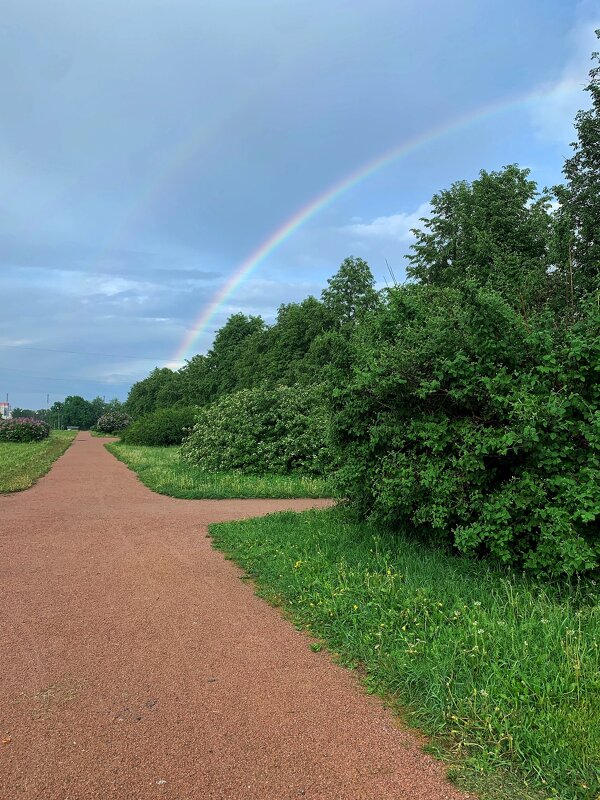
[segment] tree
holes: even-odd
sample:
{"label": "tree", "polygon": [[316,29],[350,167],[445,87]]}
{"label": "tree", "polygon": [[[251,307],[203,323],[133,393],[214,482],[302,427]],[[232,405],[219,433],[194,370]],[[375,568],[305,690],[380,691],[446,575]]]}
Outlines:
{"label": "tree", "polygon": [[210,389],[209,364],[207,356],[203,354],[197,354],[187,361],[185,365],[180,371],[180,379],[182,399],[184,406],[203,405],[209,401],[210,397]]}
{"label": "tree", "polygon": [[474,182],[458,181],[431,199],[432,216],[423,220],[425,230],[415,229],[416,241],[408,258],[410,264],[408,275],[424,285],[459,288],[471,282],[479,286],[497,290],[517,308],[547,299],[551,289],[549,274],[551,263],[549,242],[552,220],[550,213],[550,196],[547,192],[539,193],[535,182],[529,179],[529,170],[510,165],[497,172],[482,171]]}
{"label": "tree", "polygon": [[115,411],[120,412],[124,410],[124,403],[117,398],[113,398],[105,404],[106,411]]}
{"label": "tree", "polygon": [[208,366],[207,385],[210,399],[214,399],[222,395],[233,391],[241,385],[239,379],[240,357],[249,337],[262,335],[265,329],[265,324],[260,316],[247,316],[242,313],[238,313],[229,317],[226,323],[217,333],[212,347],[208,354]]}
{"label": "tree", "polygon": [[300,303],[291,303],[280,306],[275,324],[268,328],[260,316],[249,316],[239,313],[232,315],[216,334],[212,347],[208,353],[195,355],[177,372],[157,368],[147,377],[132,386],[124,408],[134,419],[160,408],[187,405],[204,405],[234,391],[258,386],[265,382],[270,385],[314,382],[323,380],[322,372],[331,357],[338,360],[341,352],[346,350],[349,329],[368,311],[378,306],[379,296],[374,287],[374,279],[367,263],[363,259],[350,257],[344,261],[324,292],[322,302],[311,296]]}
{"label": "tree", "polygon": [[179,374],[168,368],[156,368],[144,379],[134,384],[129,392],[124,410],[134,419],[149,413],[159,408],[169,407],[179,402],[181,398],[181,393],[179,383]]}
{"label": "tree", "polygon": [[262,357],[264,365],[264,377],[271,382],[290,385],[299,381],[306,382],[311,372],[307,367],[306,360],[314,341],[333,327],[334,321],[333,313],[312,295],[301,302],[280,305],[276,322],[268,331],[265,351]]}
{"label": "tree", "polygon": [[91,403],[80,396],[69,396],[61,403],[55,403],[51,409],[60,412],[60,427],[74,426],[86,430],[92,427],[95,423],[96,419],[94,407]]}
{"label": "tree", "polygon": [[332,278],[328,279],[328,287],[322,293],[322,299],[325,307],[333,316],[339,325],[353,324],[361,319],[365,313],[377,307],[378,301],[378,295],[374,287],[374,278],[367,262],[360,258],[348,257],[342,263],[338,271]]}
{"label": "tree", "polygon": [[37,412],[32,410],[18,407],[13,407],[11,411],[13,418],[37,418]]}
{"label": "tree", "polygon": [[107,409],[107,405],[102,397],[98,396],[93,399],[89,401],[92,407],[94,417],[95,417],[93,425],[97,419],[105,413]]}
{"label": "tree", "polygon": [[[597,51],[591,55],[595,65],[590,71],[586,90],[591,94],[592,108],[578,111],[575,120],[577,139],[572,145],[574,149],[572,157],[566,160],[563,170],[567,185],[554,188],[561,205],[557,221],[562,224],[562,253],[561,266],[564,273],[567,293],[573,303],[576,297],[598,290],[600,269],[600,55]],[[600,40],[600,28],[595,33]]]}

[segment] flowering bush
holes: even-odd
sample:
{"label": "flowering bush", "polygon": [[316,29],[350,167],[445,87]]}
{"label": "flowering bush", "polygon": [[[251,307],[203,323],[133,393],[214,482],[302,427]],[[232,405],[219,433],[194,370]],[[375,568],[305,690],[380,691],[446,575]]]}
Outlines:
{"label": "flowering bush", "polygon": [[197,410],[193,407],[163,408],[138,419],[129,426],[121,435],[121,440],[127,444],[157,446],[179,445],[194,424],[194,417]]}
{"label": "flowering bush", "polygon": [[295,386],[282,386],[271,388],[264,386],[235,392],[198,411],[192,433],[182,445],[181,453],[184,461],[212,472],[237,470],[247,473],[273,473],[284,474],[297,471],[315,475],[322,474],[329,460],[327,444],[328,416],[318,388]]}
{"label": "flowering bush", "polygon": [[22,417],[0,420],[0,441],[15,442],[29,442],[42,440],[48,437],[50,432],[50,426],[45,422],[31,418]]}
{"label": "flowering bush", "polygon": [[96,430],[103,433],[115,433],[123,430],[131,424],[131,418],[125,412],[117,411],[109,411],[101,416],[97,421],[95,427]]}

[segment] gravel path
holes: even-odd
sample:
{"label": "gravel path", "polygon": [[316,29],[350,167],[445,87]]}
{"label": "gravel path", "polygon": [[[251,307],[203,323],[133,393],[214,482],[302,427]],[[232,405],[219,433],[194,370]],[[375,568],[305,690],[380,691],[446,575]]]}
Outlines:
{"label": "gravel path", "polygon": [[326,501],[296,500],[183,501],[160,496],[143,487],[132,472],[106,452],[100,440],[81,433],[47,476],[28,492],[0,497],[0,799],[79,800],[131,799],[212,800],[217,798],[271,800],[310,798],[314,800],[459,800],[466,797],[444,780],[444,767],[423,753],[415,733],[403,731],[379,701],[360,692],[353,674],[330,663],[325,653],[312,654],[306,639],[240,580],[240,571],[211,548],[205,526],[213,522],[323,505]]}

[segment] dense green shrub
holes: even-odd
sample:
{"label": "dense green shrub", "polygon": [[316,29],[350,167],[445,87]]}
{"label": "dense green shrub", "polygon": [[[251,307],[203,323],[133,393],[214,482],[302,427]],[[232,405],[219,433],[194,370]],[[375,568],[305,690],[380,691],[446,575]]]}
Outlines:
{"label": "dense green shrub", "polygon": [[131,424],[131,418],[125,412],[119,411],[108,411],[99,418],[96,423],[95,428],[98,432],[112,434],[123,430]]}
{"label": "dense green shrub", "polygon": [[134,422],[120,434],[121,440],[129,444],[159,446],[177,445],[181,443],[188,429],[192,427],[196,410],[194,407],[184,407],[182,408],[167,408],[161,409],[142,417]]}
{"label": "dense green shrub", "polygon": [[318,387],[283,386],[273,387],[262,386],[235,392],[199,410],[192,433],[182,446],[182,458],[187,462],[213,472],[236,470],[248,473],[275,473],[284,474],[297,471],[313,474],[322,474],[328,461],[327,441],[327,413]]}
{"label": "dense green shrub", "polygon": [[568,574],[592,569],[600,563],[600,413],[597,408],[600,395],[600,311],[594,303],[572,325],[560,325],[549,315],[521,316],[497,293],[467,285],[463,290],[410,286],[390,291],[388,304],[357,329],[353,341],[353,368],[348,383],[335,391],[332,433],[341,465],[338,475],[339,488],[362,514],[392,525],[413,528],[435,540],[449,542],[464,553],[491,554],[506,563],[517,563],[537,573]]}
{"label": "dense green shrub", "polygon": [[39,441],[48,437],[50,432],[50,426],[43,421],[31,418],[20,418],[4,419],[0,420],[0,441],[17,442],[26,442]]}

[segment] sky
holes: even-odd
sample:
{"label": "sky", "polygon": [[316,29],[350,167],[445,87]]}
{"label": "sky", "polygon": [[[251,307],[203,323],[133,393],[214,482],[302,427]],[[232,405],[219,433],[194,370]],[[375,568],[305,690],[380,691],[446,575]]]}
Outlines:
{"label": "sky", "polygon": [[381,287],[388,274],[386,260],[401,281],[414,228],[435,191],[513,162],[528,168],[540,187],[557,184],[574,135],[573,118],[578,109],[590,105],[584,90],[600,23],[600,0],[279,0],[3,0],[0,24],[0,399],[35,410],[71,394],[125,399],[130,386],[156,366],[175,366],[210,347],[214,334],[231,313],[259,314],[271,323],[280,304],[319,294],[347,255],[365,257]]}

